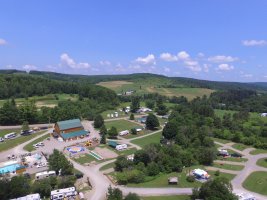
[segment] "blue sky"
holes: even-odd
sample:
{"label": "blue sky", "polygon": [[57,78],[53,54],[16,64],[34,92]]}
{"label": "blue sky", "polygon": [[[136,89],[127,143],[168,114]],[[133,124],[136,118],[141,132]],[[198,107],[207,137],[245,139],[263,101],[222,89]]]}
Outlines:
{"label": "blue sky", "polygon": [[99,1],[78,0],[74,1],[68,0],[48,0],[44,1],[28,0],[23,1],[7,0],[0,0],[0,69],[44,70],[64,73],[87,74],[122,74],[148,72],[172,76],[191,77],[200,79],[247,82],[252,81],[267,81],[267,1],[263,0],[197,0],[114,0]]}

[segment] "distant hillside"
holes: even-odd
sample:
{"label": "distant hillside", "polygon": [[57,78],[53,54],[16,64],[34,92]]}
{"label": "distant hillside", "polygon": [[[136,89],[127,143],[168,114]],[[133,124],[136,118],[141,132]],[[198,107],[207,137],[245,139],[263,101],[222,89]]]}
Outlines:
{"label": "distant hillside", "polygon": [[[165,88],[185,87],[198,88],[204,88],[214,90],[242,89],[252,90],[256,90],[262,92],[267,92],[267,83],[261,82],[251,83],[229,82],[212,81],[193,79],[194,78],[174,77],[168,77],[161,75],[151,74],[147,73],[143,73],[124,75],[78,75],[64,74],[52,72],[36,71],[30,71],[30,75],[36,76],[40,76],[45,78],[64,81],[79,82],[84,82],[88,83],[95,84],[102,82],[115,81],[124,81],[137,82],[141,84],[147,81],[153,80],[157,82],[157,86]],[[0,74],[11,74],[26,73],[25,71],[11,70],[0,70]]]}

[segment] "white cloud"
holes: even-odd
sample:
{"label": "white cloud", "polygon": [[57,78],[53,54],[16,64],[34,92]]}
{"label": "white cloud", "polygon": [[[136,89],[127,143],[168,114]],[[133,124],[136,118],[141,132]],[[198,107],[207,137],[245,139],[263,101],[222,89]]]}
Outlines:
{"label": "white cloud", "polygon": [[27,71],[33,70],[37,70],[37,67],[35,65],[31,65],[27,64],[28,65],[24,65],[22,68]]}
{"label": "white cloud", "polygon": [[2,45],[6,45],[7,43],[7,41],[1,38],[0,39],[0,47]]}
{"label": "white cloud", "polygon": [[179,60],[186,60],[190,59],[190,56],[186,51],[182,51],[178,53],[177,56]]}
{"label": "white cloud", "polygon": [[201,52],[199,54],[198,52],[198,57],[205,57],[205,54]]}
{"label": "white cloud", "polygon": [[6,66],[5,67],[5,68],[9,69],[13,69],[16,68],[12,65],[8,65]]}
{"label": "white cloud", "polygon": [[109,61],[100,61],[100,63],[99,61],[100,65],[105,66],[110,66],[111,64],[111,62]]}
{"label": "white cloud", "polygon": [[263,46],[267,45],[267,41],[265,40],[246,40],[242,41],[242,44],[245,46]]}
{"label": "white cloud", "polygon": [[164,71],[166,72],[170,72],[171,71],[170,68],[166,67],[164,67]]}
{"label": "white cloud", "polygon": [[239,59],[236,57],[228,56],[220,55],[216,55],[218,56],[213,56],[208,58],[208,61],[211,62],[217,63],[232,62],[236,61]]}
{"label": "white cloud", "polygon": [[203,64],[203,68],[204,72],[207,72],[205,73],[209,72],[209,69],[210,65],[206,64]]}
{"label": "white cloud", "polygon": [[138,70],[142,68],[141,67],[140,65],[130,65],[129,68],[130,69]]}
{"label": "white cloud", "polygon": [[188,69],[189,68],[191,71],[195,72],[198,72],[202,70],[198,62],[196,61],[190,60],[185,61],[184,63]]}
{"label": "white cloud", "polygon": [[76,69],[86,69],[91,67],[89,63],[85,62],[76,63],[67,53],[63,53],[60,57],[61,63],[61,65],[71,67],[69,68]]}
{"label": "white cloud", "polygon": [[242,76],[242,77],[247,78],[252,78],[254,76],[251,74],[245,74],[243,75]]}
{"label": "white cloud", "polygon": [[169,53],[163,53],[160,55],[160,59],[161,59],[165,61],[170,62],[177,61],[178,59],[178,57],[174,55],[172,55]]}
{"label": "white cloud", "polygon": [[141,64],[155,64],[156,63],[155,60],[155,56],[152,54],[147,55],[149,56],[143,57],[138,57],[135,61]]}
{"label": "white cloud", "polygon": [[234,66],[227,64],[223,63],[225,64],[220,64],[217,69],[217,70],[224,71],[229,71],[234,69]]}

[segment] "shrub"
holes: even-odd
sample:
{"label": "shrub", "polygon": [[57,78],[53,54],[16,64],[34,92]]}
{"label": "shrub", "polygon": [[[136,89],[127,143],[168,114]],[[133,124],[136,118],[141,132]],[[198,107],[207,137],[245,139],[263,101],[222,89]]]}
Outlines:
{"label": "shrub", "polygon": [[195,177],[191,175],[187,176],[186,180],[189,182],[194,182],[195,181]]}

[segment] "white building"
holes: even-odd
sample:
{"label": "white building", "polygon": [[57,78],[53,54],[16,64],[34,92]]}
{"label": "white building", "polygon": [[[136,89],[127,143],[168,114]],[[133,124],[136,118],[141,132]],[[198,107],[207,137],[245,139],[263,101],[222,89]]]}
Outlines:
{"label": "white building", "polygon": [[40,195],[41,194],[35,193],[37,194],[32,194],[22,197],[21,197],[14,199],[10,199],[13,200],[41,200]]}
{"label": "white building", "polygon": [[51,194],[50,199],[53,200],[64,200],[62,199],[70,200],[77,196],[77,192],[75,188],[76,187],[69,187],[71,188],[67,188],[55,190],[51,191]]}
{"label": "white building", "polygon": [[56,176],[56,172],[54,171],[46,171],[42,172],[36,173],[35,178],[35,180],[39,180],[53,176]]}

